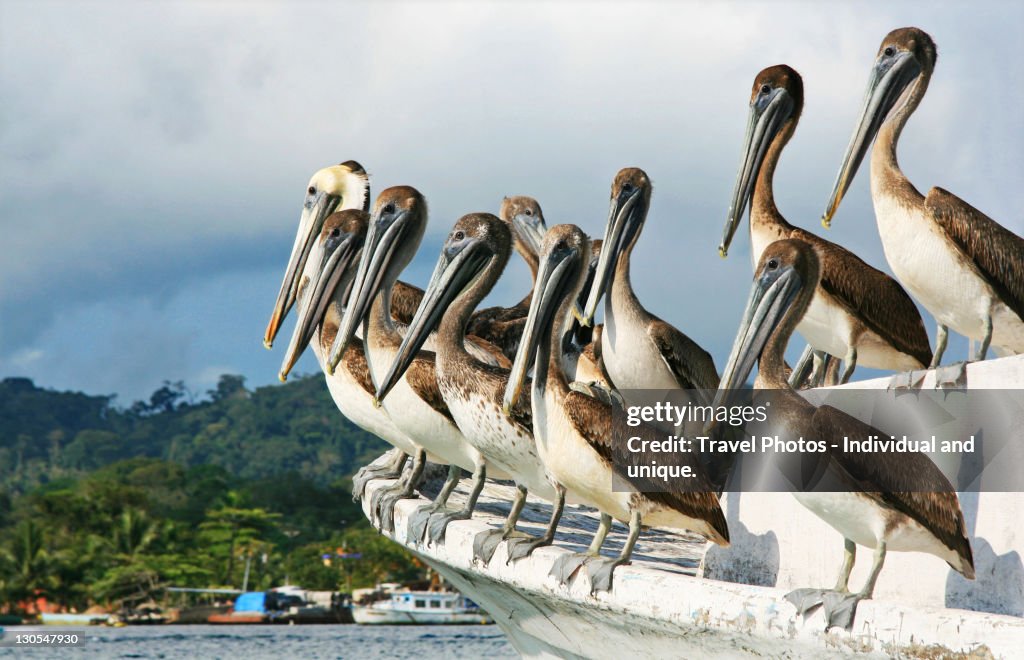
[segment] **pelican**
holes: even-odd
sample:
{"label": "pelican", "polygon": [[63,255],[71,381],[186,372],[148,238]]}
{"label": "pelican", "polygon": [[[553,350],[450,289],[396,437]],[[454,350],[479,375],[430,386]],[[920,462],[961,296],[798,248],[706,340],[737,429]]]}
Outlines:
{"label": "pelican", "polygon": [[[325,367],[326,355],[340,324],[346,291],[354,278],[357,260],[367,231],[368,214],[361,210],[349,209],[331,214],[321,223],[322,227],[311,243],[302,275],[297,284],[298,319],[278,376],[283,382],[306,346],[310,345],[321,367]],[[394,457],[395,461],[381,469],[364,469],[354,480],[354,496],[360,497],[367,481],[372,478],[392,478],[399,475],[407,455],[414,455],[418,448],[409,437],[398,429],[384,410],[374,405],[372,384],[361,340],[355,339],[334,374],[324,375],[333,400],[342,414],[358,427],[381,438],[402,452]],[[436,456],[430,456],[431,461],[441,462]]]}
{"label": "pelican", "polygon": [[613,386],[620,390],[661,389],[693,389],[714,390],[718,384],[718,374],[711,355],[680,331],[647,311],[640,303],[631,287],[630,274],[630,256],[646,219],[652,190],[650,181],[645,172],[636,168],[626,168],[618,172],[612,185],[610,210],[601,251],[594,278],[584,310],[583,324],[591,325],[599,301],[607,288],[608,294],[605,300],[605,327],[600,336],[602,359]]}
{"label": "pelican", "polygon": [[[364,324],[364,340],[370,371],[375,388],[382,382],[402,343],[402,336],[388,312],[393,285],[399,274],[412,259],[425,233],[427,217],[426,201],[416,189],[405,185],[384,190],[376,201],[365,245],[342,323],[330,350],[327,366],[329,372],[339,363],[355,336],[357,325]],[[425,449],[439,456],[451,467],[448,480],[433,504],[420,510],[410,522],[410,538],[418,539],[429,520],[429,539],[434,542],[443,541],[447,524],[453,520],[470,518],[488,473],[485,458],[463,436],[441,394],[436,377],[435,354],[422,350],[413,357],[407,371],[383,406],[398,428],[412,438],[420,449],[416,460],[421,463]],[[460,477],[459,467],[473,472],[473,485],[465,508],[455,512],[441,512]],[[385,517],[391,517],[395,500],[412,496],[414,483],[408,480],[382,496]],[[492,345],[488,354],[474,343],[469,343],[482,358],[496,359],[501,353]],[[494,469],[491,476],[506,477],[503,472]]]}
{"label": "pelican", "polygon": [[319,235],[325,219],[336,210],[357,209],[369,211],[369,179],[363,167],[355,161],[347,161],[338,165],[321,169],[312,176],[308,184],[295,240],[271,318],[265,331],[264,344],[269,350],[277,334],[281,324],[295,302],[300,278],[311,250]]}
{"label": "pelican", "polygon": [[845,155],[822,221],[827,228],[873,140],[870,165],[872,198],[885,256],[894,274],[936,319],[938,326],[933,367],[940,363],[950,328],[980,343],[973,359],[983,360],[991,344],[999,355],[1024,353],[1024,240],[951,193],[936,186],[923,196],[901,171],[896,156],[897,141],[907,121],[922,100],[935,67],[937,52],[932,38],[922,30],[913,27],[894,30],[885,37],[876,56],[860,118]]}
{"label": "pelican", "polygon": [[750,230],[753,266],[757,263],[767,244],[782,238],[798,238],[813,246],[821,263],[821,279],[811,303],[797,329],[813,348],[845,360],[841,381],[846,384],[858,363],[873,368],[906,371],[925,368],[930,364],[932,355],[924,324],[913,301],[896,281],[844,248],[788,223],[776,207],[773,194],[773,177],[781,152],[795,131],[803,107],[803,83],[799,74],[785,64],[765,68],[755,78],[750,100],[750,115],[741,163],[719,253],[725,257],[748,202],[750,206]]}
{"label": "pelican", "polygon": [[[310,179],[306,191],[297,234],[272,315],[264,336],[264,345],[270,349],[282,323],[294,303],[308,257],[327,217],[336,210],[358,209],[367,212],[369,208],[369,181],[367,173],[358,162],[352,160],[317,171]],[[399,281],[395,289],[391,311],[398,320],[408,323],[419,303],[423,291]],[[361,495],[368,479],[398,477],[405,462],[404,456],[397,455],[385,467],[370,466],[361,470],[353,479],[353,495],[358,499]],[[329,387],[340,388],[354,387],[356,383],[340,386],[328,379]],[[341,402],[338,407],[344,411],[348,407]]]}
{"label": "pelican", "polygon": [[[294,244],[271,318],[265,331],[264,346],[270,349],[283,321],[294,304],[301,275],[304,271],[306,261],[326,218],[336,210],[358,209],[368,212],[370,191],[368,175],[358,162],[352,160],[317,171],[311,178],[308,184]],[[423,291],[400,282],[393,297],[392,312],[400,321],[408,322],[420,301]]]}
{"label": "pelican", "polygon": [[[540,205],[534,198],[526,196],[504,197],[500,210],[500,218],[511,227],[515,249],[527,263],[531,272],[531,278],[535,281],[539,246],[547,226]],[[499,347],[509,360],[514,358],[521,332],[528,310],[533,290],[531,285],[531,291],[517,304],[509,308],[495,307],[484,309],[474,314],[467,331],[468,334],[485,338]]]}
{"label": "pelican", "polygon": [[[684,453],[681,461],[695,472],[693,479],[679,479],[659,491],[658,483],[642,490],[634,489],[618,492],[611,489],[614,471],[633,461],[623,444],[613,441],[613,431],[622,431],[613,421],[613,406],[571,389],[560,356],[574,303],[586,276],[590,247],[588,237],[574,225],[559,225],[550,229],[544,239],[536,287],[526,326],[503,399],[504,410],[514,410],[520,398],[531,362],[534,366],[534,376],[530,387],[535,439],[539,455],[551,478],[573,497],[602,511],[600,526],[586,554],[562,556],[551,571],[564,583],[581,564],[586,561],[593,591],[610,589],[614,568],[628,561],[643,525],[690,529],[721,545],[728,545],[728,528],[717,498],[694,454]],[[613,518],[629,523],[629,536],[618,558],[600,559],[599,551]],[[649,438],[664,438],[662,431],[643,425],[629,428],[629,434]]]}
{"label": "pelican", "polygon": [[485,458],[488,464],[498,466],[512,476],[517,486],[517,494],[502,530],[480,533],[474,543],[475,555],[487,563],[500,540],[516,536],[515,526],[529,491],[553,504],[550,522],[543,536],[537,538],[521,535],[510,540],[509,559],[514,560],[530,554],[535,548],[551,543],[564,505],[565,489],[550,480],[538,455],[534,439],[529,401],[517,406],[510,415],[503,414],[502,405],[510,371],[483,363],[466,351],[463,339],[473,311],[498,281],[509,259],[513,240],[507,224],[489,213],[474,213],[459,218],[447,239],[423,300],[397,353],[395,361],[377,388],[377,399],[384,400],[424,342],[429,332],[437,328],[437,381],[442,396],[458,426],[466,438]]}
{"label": "pelican", "polygon": [[[915,551],[936,555],[970,580],[974,577],[972,553],[959,503],[953,487],[925,453],[906,453],[881,456],[834,450],[825,453],[828,474],[849,489],[841,492],[795,492],[796,499],[844,536],[844,559],[833,595],[820,590],[797,590],[788,596],[805,611],[824,599],[828,626],[852,627],[857,601],[871,597],[887,551]],[[779,390],[772,402],[773,414],[793,437],[826,440],[826,445],[843,436],[862,438],[882,433],[831,406],[816,407],[794,392],[785,378],[783,357],[788,340],[813,299],[820,275],[820,263],[815,248],[800,239],[785,239],[769,244],[762,252],[747,307],[715,400],[716,407],[726,402],[732,390],[743,386],[756,360],[760,359],[755,389]],[[858,545],[874,549],[874,564],[861,592],[849,594],[848,581]],[[798,604],[812,594],[822,596],[807,607]]]}

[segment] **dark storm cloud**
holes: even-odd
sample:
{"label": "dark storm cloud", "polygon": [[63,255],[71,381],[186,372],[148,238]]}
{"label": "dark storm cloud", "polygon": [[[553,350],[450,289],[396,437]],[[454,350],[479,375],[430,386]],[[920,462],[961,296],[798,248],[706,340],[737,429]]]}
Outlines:
{"label": "dark storm cloud", "polygon": [[[900,143],[901,164],[919,187],[946,186],[1021,234],[1024,66],[1014,52],[1012,35],[1024,19],[1024,9],[1009,4],[969,10],[943,4],[657,3],[542,4],[136,3],[6,3],[0,9],[0,231],[0,375],[27,374],[49,384],[141,397],[165,378],[209,383],[212,369],[236,369],[257,383],[272,381],[280,355],[262,352],[258,343],[291,242],[305,181],[319,167],[355,157],[370,170],[375,193],[392,184],[414,184],[429,197],[432,224],[407,280],[424,284],[443,235],[464,212],[495,209],[504,194],[532,194],[540,200],[550,223],[575,222],[594,235],[602,233],[611,178],[620,166],[643,166],[656,184],[651,216],[636,252],[633,282],[648,308],[682,328],[724,362],[750,279],[749,244],[743,228],[726,262],[715,254],[740,150],[752,75],[766,65],[787,61],[803,73],[808,96],[804,116],[775,176],[777,203],[790,221],[845,244],[875,266],[885,267],[863,171],[829,233],[817,220],[859,107],[871,60],[881,36],[897,25],[918,24],[934,34],[941,52],[934,82]],[[506,303],[519,299],[527,285],[525,268],[516,263],[492,298]],[[127,336],[167,346],[169,359],[147,363],[144,350],[116,360]],[[84,351],[105,356],[103,381],[97,380],[97,361],[66,348],[75,343],[74,324],[92,326]]]}

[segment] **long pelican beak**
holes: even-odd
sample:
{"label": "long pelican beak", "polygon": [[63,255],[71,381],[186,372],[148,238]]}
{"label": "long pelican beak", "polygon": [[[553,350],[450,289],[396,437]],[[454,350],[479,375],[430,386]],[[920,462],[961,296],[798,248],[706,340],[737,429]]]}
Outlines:
{"label": "long pelican beak", "polygon": [[284,319],[296,300],[300,276],[303,271],[310,252],[318,237],[324,221],[338,207],[341,197],[322,191],[307,200],[303,207],[296,237],[271,318],[265,331],[264,346],[270,349]]}
{"label": "long pelican beak", "polygon": [[341,360],[358,327],[366,317],[376,296],[381,289],[386,271],[397,253],[407,222],[411,215],[408,210],[402,210],[387,224],[376,214],[371,219],[368,233],[360,260],[358,269],[340,327],[330,350],[326,366],[327,373],[331,375]]}
{"label": "long pelican beak", "polygon": [[641,189],[637,188],[629,193],[622,192],[613,199],[611,203],[600,255],[593,282],[583,313],[582,325],[592,326],[598,303],[606,290],[619,256],[626,247],[643,219],[639,211],[639,204],[642,193]]}
{"label": "long pelican beak", "polygon": [[294,330],[279,373],[279,379],[284,382],[296,362],[311,340],[316,328],[321,321],[339,286],[359,250],[359,242],[354,234],[346,234],[339,242],[329,239],[325,248],[317,245],[310,254],[310,259],[319,266],[314,271],[313,279],[300,294],[299,318]]}
{"label": "long pelican beak", "polygon": [[775,271],[766,271],[757,278],[751,290],[746,309],[727,364],[723,372],[713,406],[726,405],[725,400],[731,391],[742,387],[752,370],[769,338],[796,298],[803,285],[799,273],[791,266],[783,266]]}
{"label": "long pelican beak", "polygon": [[786,120],[791,116],[794,106],[793,99],[785,89],[777,88],[765,96],[759,94],[751,104],[744,143],[744,148],[721,243],[718,249],[721,257],[726,257],[732,240],[752,195],[759,172],[768,148]]}
{"label": "long pelican beak", "polygon": [[822,217],[823,226],[828,228],[864,157],[881,126],[904,92],[923,70],[916,58],[910,52],[900,52],[889,58],[880,57],[873,68],[865,96],[859,121],[848,146],[825,211]]}
{"label": "long pelican beak", "polygon": [[534,254],[539,255],[544,235],[547,230],[546,224],[540,215],[528,215],[524,213],[518,213],[513,218],[513,225],[515,230],[518,234],[530,247]]}
{"label": "long pelican beak", "polygon": [[578,257],[578,252],[567,248],[542,254],[538,271],[535,293],[531,300],[530,308],[503,397],[503,410],[507,415],[521,395],[529,369],[535,363],[548,360],[551,333],[555,331],[555,317],[566,296],[570,294],[574,282],[573,257]]}
{"label": "long pelican beak", "polygon": [[448,243],[443,250],[424,295],[399,348],[395,359],[385,377],[377,386],[376,401],[382,401],[406,371],[432,331],[436,328],[447,309],[458,296],[463,291],[478,277],[494,254],[476,237],[467,237],[455,243]]}

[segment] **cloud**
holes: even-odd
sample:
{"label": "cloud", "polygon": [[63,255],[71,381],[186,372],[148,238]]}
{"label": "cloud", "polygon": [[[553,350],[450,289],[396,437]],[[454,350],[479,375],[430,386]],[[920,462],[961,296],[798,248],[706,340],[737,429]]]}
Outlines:
{"label": "cloud", "polygon": [[[261,335],[294,232],[303,188],[314,169],[346,159],[357,158],[372,172],[374,189],[409,182],[424,191],[431,204],[431,229],[406,279],[423,284],[436,258],[439,240],[462,213],[494,209],[506,194],[532,194],[540,200],[551,223],[574,222],[596,235],[602,231],[611,179],[620,166],[645,167],[656,185],[651,216],[637,249],[634,282],[647,307],[683,329],[724,361],[750,278],[748,243],[741,234],[727,262],[715,254],[738,159],[751,80],[758,69],[784,60],[803,73],[807,107],[775,177],[777,202],[791,222],[814,230],[854,122],[872,58],[882,35],[895,26],[917,23],[934,35],[941,49],[936,78],[900,142],[901,165],[920,188],[944,185],[1020,234],[1024,232],[1022,204],[1024,65],[1014,51],[1014,29],[1024,21],[1024,8],[1008,3],[975,8],[928,3],[834,5],[801,3],[383,3],[4,3],[0,25],[0,92],[4,99],[0,136],[0,371],[28,370],[44,382],[97,391],[139,392],[165,378],[195,378],[210,365],[234,365],[256,384],[273,380],[279,355],[239,349]],[[826,238],[841,242],[878,267],[885,267],[863,172]],[[87,325],[103,318],[107,331],[89,334],[87,351],[115,360],[128,336],[158,337],[168,346],[168,361],[141,360],[102,372],[68,352],[69,324]],[[492,299],[512,303],[526,288],[526,270],[517,265],[500,284]],[[191,304],[211,310],[204,319],[169,312]],[[27,351],[42,351],[46,359],[17,363]]]}

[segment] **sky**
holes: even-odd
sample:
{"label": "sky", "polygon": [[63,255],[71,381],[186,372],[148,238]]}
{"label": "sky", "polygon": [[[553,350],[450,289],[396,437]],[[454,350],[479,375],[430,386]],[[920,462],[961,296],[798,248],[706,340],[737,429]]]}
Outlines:
{"label": "sky", "polygon": [[[926,97],[902,136],[899,153],[902,168],[919,189],[944,186],[1020,235],[1024,230],[1024,61],[1017,48],[1024,20],[1021,3],[600,2],[596,3],[83,2],[1,0],[0,19],[0,377],[27,376],[43,387],[116,395],[121,406],[146,397],[165,380],[182,380],[200,396],[224,373],[243,374],[251,387],[275,382],[286,340],[268,352],[260,344],[292,243],[307,180],[320,167],[355,158],[367,168],[374,192],[405,183],[425,193],[432,211],[427,237],[404,279],[423,287],[436,260],[440,242],[462,213],[497,210],[503,195],[528,194],[540,200],[549,225],[572,221],[594,235],[602,235],[612,178],[620,167],[642,166],[655,184],[651,211],[633,259],[633,284],[646,307],[692,336],[724,366],[751,282],[750,244],[744,227],[725,261],[716,251],[736,174],[754,75],[765,66],[787,62],[804,76],[806,109],[775,176],[776,201],[788,220],[842,244],[887,273],[863,169],[828,232],[818,222],[859,110],[870,66],[883,36],[893,28],[916,24],[930,33],[940,48],[937,69]],[[490,300],[513,305],[529,287],[529,271],[515,258]],[[955,337],[948,356],[966,357],[966,343]],[[314,373],[317,364],[307,355],[296,371]]]}

